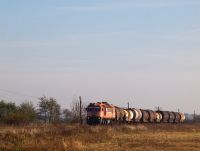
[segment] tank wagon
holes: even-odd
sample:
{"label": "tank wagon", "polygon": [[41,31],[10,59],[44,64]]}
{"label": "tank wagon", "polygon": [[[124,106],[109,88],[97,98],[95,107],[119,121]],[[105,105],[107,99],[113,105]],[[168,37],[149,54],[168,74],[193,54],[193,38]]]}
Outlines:
{"label": "tank wagon", "polygon": [[86,109],[87,113],[87,124],[91,125],[102,124],[122,123],[183,123],[185,120],[185,116],[184,114],[180,112],[160,111],[156,111],[141,109],[130,108],[128,109],[118,107],[113,105],[106,102],[98,102],[96,103],[90,103]]}
{"label": "tank wagon", "polygon": [[131,109],[133,113],[134,117],[133,118],[133,122],[140,122],[142,118],[142,114],[141,110],[137,109],[133,109],[135,108]]}
{"label": "tank wagon", "polygon": [[142,117],[141,122],[144,123],[148,123],[149,121],[149,117],[150,119],[149,114],[146,110],[141,109],[142,115]]}

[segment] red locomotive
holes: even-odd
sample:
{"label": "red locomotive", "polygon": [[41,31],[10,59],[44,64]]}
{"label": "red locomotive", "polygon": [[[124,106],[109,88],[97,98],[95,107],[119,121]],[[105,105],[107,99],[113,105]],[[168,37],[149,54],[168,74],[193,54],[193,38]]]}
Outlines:
{"label": "red locomotive", "polygon": [[115,112],[116,107],[112,106],[114,105],[109,104],[106,102],[99,102],[95,103],[90,103],[86,110],[87,110],[87,123],[90,124],[108,124],[112,122],[115,118],[116,117]]}

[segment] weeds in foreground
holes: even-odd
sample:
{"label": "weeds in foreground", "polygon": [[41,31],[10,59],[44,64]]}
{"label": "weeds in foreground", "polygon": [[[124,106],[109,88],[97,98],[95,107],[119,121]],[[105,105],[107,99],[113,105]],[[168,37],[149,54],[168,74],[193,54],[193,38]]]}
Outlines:
{"label": "weeds in foreground", "polygon": [[104,126],[90,126],[68,125],[60,124],[62,125],[44,125],[36,126],[16,127],[0,126],[0,151],[14,151],[12,150],[21,151],[59,151],[96,150],[133,150],[140,151],[147,150],[151,151],[166,150],[185,151],[189,150],[194,151],[200,151],[200,144],[197,142],[200,142],[200,125],[196,124],[192,125],[184,124],[171,125],[167,124],[162,124],[154,125],[156,124],[136,125],[126,125]]}

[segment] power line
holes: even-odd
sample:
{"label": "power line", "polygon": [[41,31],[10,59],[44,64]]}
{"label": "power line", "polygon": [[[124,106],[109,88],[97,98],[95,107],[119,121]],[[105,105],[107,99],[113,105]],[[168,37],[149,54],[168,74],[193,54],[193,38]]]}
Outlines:
{"label": "power line", "polygon": [[1,99],[5,100],[3,99],[8,100],[13,100],[13,96],[11,94],[3,92],[0,91],[0,99]]}
{"label": "power line", "polygon": [[40,97],[38,97],[26,94],[13,91],[2,89],[0,88],[1,93],[2,92],[5,92],[11,94],[19,96],[27,97],[37,99]]}

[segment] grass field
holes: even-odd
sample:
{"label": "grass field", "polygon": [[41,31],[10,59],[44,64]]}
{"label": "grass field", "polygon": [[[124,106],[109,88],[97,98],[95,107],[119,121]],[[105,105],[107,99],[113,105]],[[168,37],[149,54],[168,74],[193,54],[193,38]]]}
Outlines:
{"label": "grass field", "polygon": [[44,150],[53,151],[68,151],[86,150],[90,151],[95,150],[106,150],[111,151],[118,150],[125,151],[123,150],[138,151],[200,151],[200,124],[181,124],[175,125],[165,124],[149,125],[151,124],[141,125],[131,125],[109,126],[89,126],[67,125],[52,125],[44,126],[46,125],[34,126],[36,125],[22,127],[0,126],[0,151],[14,151],[12,150],[21,151],[46,151]]}

